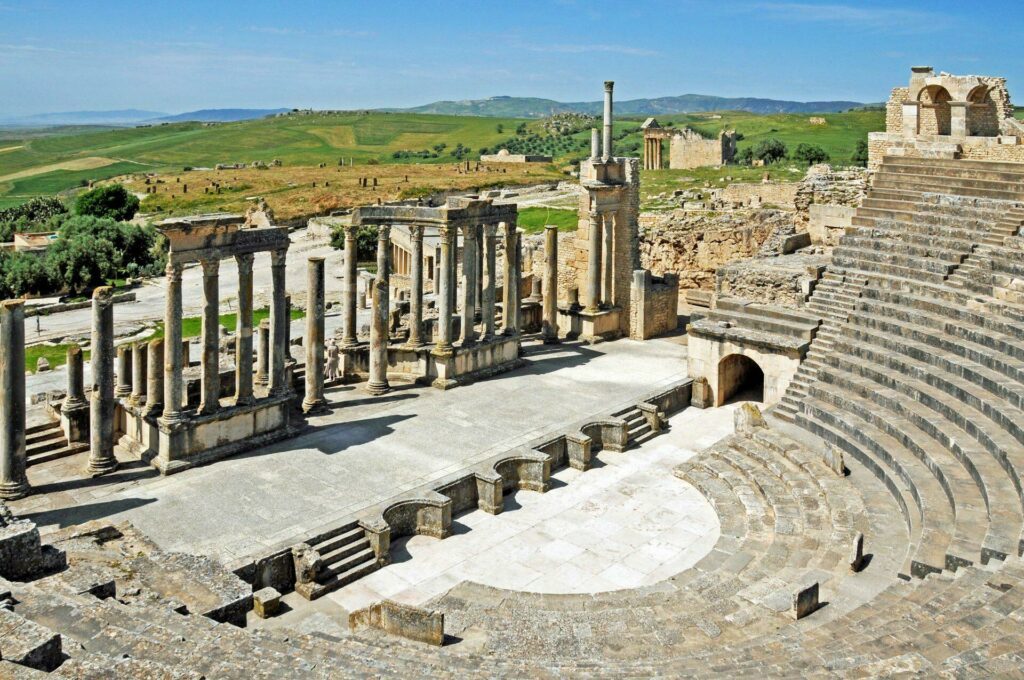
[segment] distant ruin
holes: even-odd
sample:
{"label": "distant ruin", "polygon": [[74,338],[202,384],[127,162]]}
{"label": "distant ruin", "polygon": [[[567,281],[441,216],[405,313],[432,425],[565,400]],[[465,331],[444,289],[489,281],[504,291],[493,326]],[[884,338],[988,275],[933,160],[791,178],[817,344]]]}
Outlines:
{"label": "distant ruin", "polygon": [[644,136],[643,169],[659,169],[663,167],[662,140],[669,139],[669,169],[690,169],[694,168],[725,165],[733,160],[736,154],[737,135],[733,130],[723,130],[714,138],[706,138],[698,132],[687,127],[679,129],[662,127],[655,118],[648,118],[641,126]]}

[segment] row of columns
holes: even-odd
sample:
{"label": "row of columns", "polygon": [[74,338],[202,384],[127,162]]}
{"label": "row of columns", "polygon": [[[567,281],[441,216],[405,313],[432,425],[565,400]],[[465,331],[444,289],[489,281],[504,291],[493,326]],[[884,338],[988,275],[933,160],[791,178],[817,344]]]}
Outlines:
{"label": "row of columns", "polygon": [[614,212],[595,212],[590,215],[588,242],[587,283],[587,295],[585,303],[585,312],[595,313],[603,307],[612,305],[614,298],[614,229],[616,216]]}
{"label": "row of columns", "polygon": [[643,160],[645,170],[662,169],[662,140],[658,137],[645,137],[644,141]]}

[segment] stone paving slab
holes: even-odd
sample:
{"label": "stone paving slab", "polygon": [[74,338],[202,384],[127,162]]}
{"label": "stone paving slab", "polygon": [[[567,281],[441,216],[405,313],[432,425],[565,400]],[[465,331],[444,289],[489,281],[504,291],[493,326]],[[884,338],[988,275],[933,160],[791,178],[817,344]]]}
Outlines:
{"label": "stone paving slab", "polygon": [[385,396],[371,397],[357,384],[328,390],[327,397],[336,403],[331,414],[310,419],[311,429],[298,437],[167,478],[136,461],[106,478],[86,479],[81,476],[84,454],[29,469],[29,479],[42,493],[12,504],[14,511],[37,522],[42,532],[92,519],[129,520],[164,549],[203,553],[226,562],[258,553],[275,544],[440,477],[587,416],[599,414],[686,376],[685,347],[675,339],[641,342],[625,340],[597,345],[535,346],[524,369],[449,391],[402,384]]}

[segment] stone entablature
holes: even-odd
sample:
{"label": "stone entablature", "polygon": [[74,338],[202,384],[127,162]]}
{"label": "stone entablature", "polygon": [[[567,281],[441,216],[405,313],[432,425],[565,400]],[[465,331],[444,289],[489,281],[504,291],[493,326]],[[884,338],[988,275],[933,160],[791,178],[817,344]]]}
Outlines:
{"label": "stone entablature", "polygon": [[894,87],[886,106],[886,132],[869,133],[869,169],[877,169],[883,156],[890,155],[1024,162],[1024,126],[1013,117],[1013,108],[1004,78],[987,76],[958,76],[943,72],[936,75],[932,67],[912,67],[909,87]]}
{"label": "stone entablature", "polygon": [[[294,395],[290,375],[291,360],[287,344],[288,315],[285,285],[285,257],[290,244],[286,227],[247,226],[245,217],[226,213],[165,220],[157,226],[169,242],[165,339],[119,347],[118,403],[124,435],[119,444],[168,474],[294,434],[289,415]],[[200,397],[198,405],[191,404],[186,393],[187,368],[182,350],[182,273],[185,265],[199,263],[203,271],[202,354],[200,370]],[[222,259],[233,257],[238,268],[239,287],[234,359],[234,395],[222,403],[222,379],[219,314],[219,270]],[[263,375],[253,377],[252,270],[255,253],[271,253],[272,291],[267,348],[261,348]],[[97,442],[93,452],[102,473],[104,461],[112,459],[112,433],[97,427],[94,419],[92,436]],[[97,326],[104,341],[112,343],[112,323]],[[94,375],[104,373],[102,365],[99,371],[94,350]]]}

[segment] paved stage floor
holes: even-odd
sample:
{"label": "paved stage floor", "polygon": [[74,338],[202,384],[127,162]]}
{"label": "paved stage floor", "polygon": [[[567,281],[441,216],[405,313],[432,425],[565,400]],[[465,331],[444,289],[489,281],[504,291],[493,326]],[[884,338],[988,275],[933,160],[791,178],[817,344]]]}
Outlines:
{"label": "paved stage floor", "polygon": [[293,439],[166,478],[135,460],[114,474],[98,479],[82,478],[85,454],[30,468],[29,477],[38,494],[10,504],[15,513],[35,521],[43,532],[97,518],[112,522],[129,520],[165,549],[202,553],[226,561],[263,552],[266,548],[509,449],[547,433],[561,431],[576,420],[609,411],[686,375],[686,348],[677,337],[643,342],[625,340],[597,345],[528,346],[526,368],[450,391],[400,384],[390,394],[370,398],[358,384],[328,390],[334,409],[331,414],[310,419],[310,429]]}

